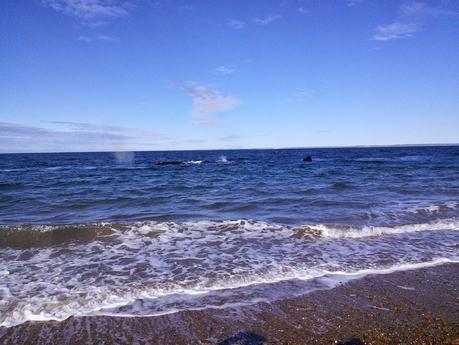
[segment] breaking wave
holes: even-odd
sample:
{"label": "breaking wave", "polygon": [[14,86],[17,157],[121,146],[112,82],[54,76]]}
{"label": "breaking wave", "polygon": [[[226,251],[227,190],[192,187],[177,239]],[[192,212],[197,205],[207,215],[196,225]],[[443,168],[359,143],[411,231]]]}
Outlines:
{"label": "breaking wave", "polygon": [[218,221],[175,222],[159,222],[151,221],[137,222],[130,224],[100,223],[91,223],[60,225],[26,225],[0,226],[0,247],[39,247],[60,244],[73,241],[80,242],[88,242],[98,240],[108,240],[115,235],[119,236],[130,233],[145,236],[165,236],[175,233],[192,233],[193,238],[200,235],[205,236],[210,233],[231,234],[255,234],[259,232],[268,232],[288,234],[295,237],[328,238],[364,238],[424,231],[450,230],[454,231],[459,230],[459,218],[453,218],[443,219],[422,223],[387,226],[346,226],[326,224],[309,224],[298,226],[292,226],[245,219],[238,220]]}
{"label": "breaking wave", "polygon": [[38,225],[6,226],[0,227],[0,326],[8,327],[30,320],[61,320],[73,315],[157,315],[181,310],[244,304],[280,298],[335,286],[338,282],[373,274],[416,268],[459,260],[457,253],[459,219],[451,218],[427,223],[380,227],[344,227],[320,224],[297,227],[252,220],[179,222],[138,222],[130,224],[94,223],[71,225]]}
{"label": "breaking wave", "polygon": [[324,224],[312,225],[308,225],[299,229],[298,232],[307,235],[314,235],[327,238],[361,238],[387,235],[408,233],[422,231],[451,230],[459,230],[459,218],[453,218],[434,221],[426,223],[416,224],[410,224],[394,226],[366,226],[360,227],[342,226],[322,225]]}

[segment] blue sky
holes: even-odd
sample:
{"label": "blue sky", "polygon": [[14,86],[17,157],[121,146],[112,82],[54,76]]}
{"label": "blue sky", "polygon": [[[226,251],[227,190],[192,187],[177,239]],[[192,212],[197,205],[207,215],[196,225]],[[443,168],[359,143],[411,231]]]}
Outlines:
{"label": "blue sky", "polygon": [[232,1],[103,0],[7,0],[0,2],[0,152],[157,150],[370,145],[459,142],[459,1],[321,0]]}

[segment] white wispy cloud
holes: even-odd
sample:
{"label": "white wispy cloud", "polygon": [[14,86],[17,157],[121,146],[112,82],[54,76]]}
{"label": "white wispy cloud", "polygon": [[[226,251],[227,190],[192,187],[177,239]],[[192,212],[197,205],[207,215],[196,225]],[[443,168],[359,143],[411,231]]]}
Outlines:
{"label": "white wispy cloud", "polygon": [[243,21],[239,20],[229,20],[228,23],[228,25],[234,29],[238,30],[243,29],[246,25],[247,24]]}
{"label": "white wispy cloud", "polygon": [[262,17],[258,17],[252,18],[252,20],[255,24],[264,26],[265,25],[271,24],[273,22],[281,18],[281,16],[279,15],[268,15],[270,16]]}
{"label": "white wispy cloud", "polygon": [[59,121],[46,121],[44,126],[34,126],[3,122],[0,122],[0,152],[40,152],[53,151],[57,152],[68,151],[113,151],[143,149],[147,149],[161,145],[166,141],[171,139],[152,131],[126,127],[86,123]]}
{"label": "white wispy cloud", "polygon": [[146,130],[135,128],[120,126],[107,125],[92,123],[81,122],[65,121],[43,121],[44,123],[53,124],[57,125],[64,126],[65,129],[73,131],[79,131],[93,133],[107,133],[123,135],[133,134],[138,135],[151,135],[151,132]]}
{"label": "white wispy cloud", "polygon": [[231,110],[241,104],[241,101],[232,95],[223,95],[218,91],[202,84],[191,81],[187,81],[181,84],[183,89],[192,99],[193,105],[192,113],[196,118],[198,124],[216,124],[221,122],[220,119],[215,116],[215,114],[226,112]]}
{"label": "white wispy cloud", "polygon": [[86,21],[90,21],[96,19],[100,20],[102,18],[113,18],[124,17],[128,15],[128,11],[134,6],[131,2],[123,0],[41,0],[42,4],[64,14],[82,19]]}
{"label": "white wispy cloud", "polygon": [[353,7],[361,3],[363,3],[364,0],[346,0],[348,8],[349,7]]}
{"label": "white wispy cloud", "polygon": [[77,38],[78,41],[88,42],[99,41],[111,42],[115,40],[112,36],[104,35],[94,35],[92,36],[82,35]]}
{"label": "white wispy cloud", "polygon": [[229,67],[223,66],[219,66],[212,70],[214,74],[223,75],[229,75],[235,72],[235,69]]}
{"label": "white wispy cloud", "polygon": [[431,16],[433,17],[444,16],[457,15],[458,13],[445,8],[435,7],[425,2],[413,2],[407,3],[401,5],[399,9],[400,16],[409,17]]}
{"label": "white wispy cloud", "polygon": [[395,22],[390,24],[385,25],[381,25],[376,28],[376,33],[372,36],[373,40],[380,41],[385,41],[407,37],[409,37],[420,30],[419,26],[413,23]]}
{"label": "white wispy cloud", "polygon": [[[271,15],[264,17],[255,17],[250,20],[253,24],[261,26],[265,26],[281,18],[281,16],[276,14],[275,15]],[[228,25],[234,29],[236,30],[240,30],[246,27],[248,23],[246,21],[238,20],[234,20],[234,19],[228,21]],[[300,8],[298,12],[303,13],[302,11],[306,12],[307,10],[303,8]]]}
{"label": "white wispy cloud", "polygon": [[425,2],[415,1],[410,2],[406,2],[401,5],[398,10],[399,18],[395,21],[393,23],[377,26],[376,31],[372,38],[373,40],[380,41],[386,41],[403,38],[410,37],[417,32],[421,30],[421,25],[427,17],[437,17],[455,15],[458,13],[445,8],[433,6]]}

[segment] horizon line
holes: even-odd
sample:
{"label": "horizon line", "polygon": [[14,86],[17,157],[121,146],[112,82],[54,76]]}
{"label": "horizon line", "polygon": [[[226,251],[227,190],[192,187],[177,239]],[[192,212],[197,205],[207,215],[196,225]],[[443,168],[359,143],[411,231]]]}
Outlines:
{"label": "horizon line", "polygon": [[204,151],[232,151],[255,150],[277,150],[322,149],[343,148],[341,149],[350,148],[378,148],[413,147],[436,147],[459,146],[459,142],[457,143],[435,143],[403,144],[359,145],[329,146],[303,146],[281,147],[272,147],[250,148],[240,148],[198,149],[174,149],[152,150],[116,150],[94,151],[56,151],[16,152],[0,152],[0,155],[9,154],[34,154],[81,153],[103,153],[126,152],[181,152]]}

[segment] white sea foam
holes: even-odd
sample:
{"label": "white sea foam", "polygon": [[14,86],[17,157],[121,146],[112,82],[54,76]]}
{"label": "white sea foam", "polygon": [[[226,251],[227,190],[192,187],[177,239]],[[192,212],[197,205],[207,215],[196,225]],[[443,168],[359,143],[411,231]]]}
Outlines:
{"label": "white sea foam", "polygon": [[[195,232],[204,232],[210,229],[217,231],[251,232],[282,231],[285,233],[295,234],[300,230],[306,235],[328,238],[359,238],[399,234],[424,231],[453,230],[454,231],[459,230],[459,217],[453,217],[422,223],[385,226],[340,226],[329,224],[307,224],[299,226],[292,226],[247,219],[219,221],[204,220],[192,222],[159,222],[151,221],[137,222],[130,225],[117,225],[106,222],[100,223],[86,223],[78,225],[54,225],[0,226],[0,228],[13,228],[18,231],[26,230],[31,231],[42,232],[55,231],[61,229],[71,229],[77,232],[79,228],[83,229],[94,228],[108,228],[118,233],[123,233],[127,236],[128,232],[147,234],[153,232],[161,232],[163,237],[167,236],[169,232],[174,235]],[[457,207],[458,203],[453,202],[445,203],[445,207]]]}
{"label": "white sea foam", "polygon": [[342,227],[330,226],[322,224],[314,225],[309,225],[304,228],[311,229],[322,237],[335,238],[359,238],[406,233],[422,231],[454,230],[459,230],[459,218],[452,218],[450,219],[438,220],[436,221],[418,224],[411,224],[395,226],[374,226],[352,227]]}
{"label": "white sea foam", "polygon": [[[60,308],[51,312],[37,309],[33,302],[22,305],[22,309],[15,312],[13,317],[6,317],[0,325],[4,327],[10,327],[28,321],[43,321],[54,320],[61,321],[70,316],[100,315],[124,317],[149,316],[155,316],[173,313],[185,310],[200,310],[208,308],[222,308],[240,306],[300,295],[318,290],[330,289],[353,280],[360,279],[369,275],[379,275],[437,266],[447,263],[459,263],[459,259],[438,258],[428,262],[401,264],[395,265],[385,268],[364,269],[350,272],[342,271],[315,270],[308,273],[303,271],[295,274],[282,275],[230,285],[207,287],[209,288],[161,290],[141,289],[134,292],[117,295],[112,292],[108,293],[99,291],[100,295],[95,294],[97,299],[85,305],[74,303],[64,304],[52,299],[47,303],[54,304]],[[274,284],[284,282],[288,284],[289,290],[282,285],[278,287]],[[304,283],[299,283],[295,280],[303,281]],[[243,292],[243,298],[238,294]]]}
{"label": "white sea foam", "polygon": [[428,214],[432,214],[436,215],[442,212],[446,212],[455,211],[459,208],[459,201],[455,201],[452,200],[448,201],[435,204],[433,204],[422,206],[418,206],[410,208],[407,210],[409,213],[418,214],[423,212]]}
{"label": "white sea foam", "polygon": [[[2,293],[0,308],[0,326],[10,327],[28,320],[61,320],[73,315],[88,315],[103,313],[147,315],[172,312],[176,310],[240,304],[285,297],[285,293],[305,293],[312,289],[333,287],[336,283],[370,274],[389,273],[395,270],[411,269],[459,260],[455,246],[459,241],[457,220],[451,219],[427,224],[385,228],[347,228],[312,226],[299,228],[248,220],[229,221],[167,222],[141,222],[129,225],[98,224],[100,235],[89,242],[63,242],[56,246],[28,248],[3,247],[0,253],[0,272],[9,272],[1,275],[0,286]],[[288,288],[261,288],[265,284],[285,282],[289,284]],[[55,227],[38,227],[39,231],[60,231]],[[296,286],[291,280],[308,281],[307,285]],[[235,289],[249,288],[239,295]]]}

